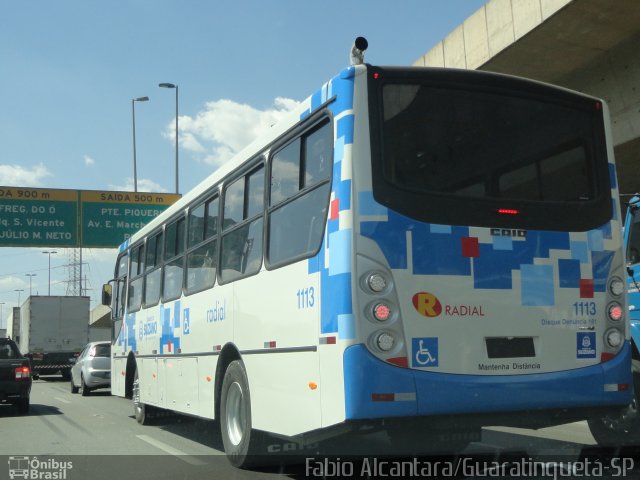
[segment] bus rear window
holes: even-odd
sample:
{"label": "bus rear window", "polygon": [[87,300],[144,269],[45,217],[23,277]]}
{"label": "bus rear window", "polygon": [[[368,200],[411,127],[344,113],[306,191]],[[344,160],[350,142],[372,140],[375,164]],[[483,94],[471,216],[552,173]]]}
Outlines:
{"label": "bus rear window", "polygon": [[[378,117],[379,137],[374,140],[374,194],[378,200],[403,213],[415,216],[416,205],[420,205],[423,220],[439,223],[498,226],[490,213],[502,208],[513,208],[529,213],[530,228],[552,229],[559,226],[544,218],[543,209],[562,204],[567,212],[595,208],[599,211],[597,219],[570,228],[581,230],[599,226],[611,216],[610,195],[602,113],[596,101],[583,96],[551,89],[541,84],[492,75],[466,75],[464,83],[456,80],[460,74],[422,69],[422,76],[393,79],[392,75],[384,75],[386,82],[379,86],[371,105]],[[609,195],[609,207],[603,207],[605,195]],[[472,214],[459,212],[470,207],[475,210]]]}

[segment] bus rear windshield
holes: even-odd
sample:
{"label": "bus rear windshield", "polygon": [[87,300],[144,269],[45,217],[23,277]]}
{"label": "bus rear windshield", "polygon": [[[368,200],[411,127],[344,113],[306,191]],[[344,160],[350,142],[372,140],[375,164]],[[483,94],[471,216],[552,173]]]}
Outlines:
{"label": "bus rear windshield", "polygon": [[[497,76],[467,72],[465,82],[460,81],[464,73],[457,73],[444,84],[434,80],[439,73],[424,74],[423,82],[413,78],[385,81],[377,90],[377,111],[380,129],[379,155],[383,168],[373,170],[382,172],[384,185],[374,181],[376,197],[402,213],[437,223],[501,226],[506,223],[523,228],[566,229],[567,223],[560,223],[569,215],[590,215],[592,220],[574,222],[572,229],[583,230],[598,227],[611,217],[611,203],[601,104],[596,100],[536,83]],[[500,209],[527,215],[510,215],[508,220],[496,215]],[[548,213],[560,210],[565,213],[558,216]]]}

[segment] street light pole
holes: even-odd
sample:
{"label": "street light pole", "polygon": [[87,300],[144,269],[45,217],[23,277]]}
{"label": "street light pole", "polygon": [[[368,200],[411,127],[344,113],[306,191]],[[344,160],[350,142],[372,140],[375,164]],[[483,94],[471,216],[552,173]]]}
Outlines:
{"label": "street light pole", "polygon": [[48,277],[48,296],[52,295],[51,294],[51,254],[55,254],[58,252],[56,251],[44,251],[41,253],[48,254],[49,258]]}
{"label": "street light pole", "polygon": [[29,286],[30,284],[29,292],[29,296],[33,295],[32,294],[32,277],[37,276],[37,274],[26,274],[24,275],[29,277]]}
{"label": "street light pole", "polygon": [[15,289],[14,291],[18,292],[18,307],[20,307],[20,292],[22,292],[25,290],[23,289]]}
{"label": "street light pole", "polygon": [[[3,308],[2,306],[7,302],[0,302],[0,323],[5,323],[3,322],[2,309]],[[7,333],[8,335],[8,332]]]}
{"label": "street light pole", "polygon": [[178,85],[170,83],[160,83],[158,87],[164,88],[168,88],[175,89],[175,193],[178,194],[179,192],[179,168],[178,145],[178,115],[179,111],[178,104],[178,100],[179,96],[178,91]]}
{"label": "street light pole", "polygon": [[135,102],[144,102],[149,101],[149,97],[145,96],[143,97],[139,97],[131,99],[132,111],[133,135],[133,163],[134,185],[134,192],[137,192],[137,173],[136,150],[136,144],[135,121]]}

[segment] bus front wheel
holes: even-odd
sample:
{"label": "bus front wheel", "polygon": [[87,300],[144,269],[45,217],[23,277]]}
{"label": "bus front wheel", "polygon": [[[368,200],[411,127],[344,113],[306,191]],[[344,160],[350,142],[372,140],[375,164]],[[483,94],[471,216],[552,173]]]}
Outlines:
{"label": "bus front wheel", "polygon": [[134,414],[136,421],[141,425],[148,425],[150,421],[149,409],[145,404],[141,402],[140,397],[140,382],[137,367],[134,374],[132,390],[132,395]]}
{"label": "bus front wheel", "polygon": [[225,452],[231,464],[236,467],[243,468],[254,465],[259,461],[256,457],[260,442],[260,433],[252,430],[251,405],[247,376],[243,363],[237,360],[230,363],[225,372],[221,389],[220,422],[221,434]]}

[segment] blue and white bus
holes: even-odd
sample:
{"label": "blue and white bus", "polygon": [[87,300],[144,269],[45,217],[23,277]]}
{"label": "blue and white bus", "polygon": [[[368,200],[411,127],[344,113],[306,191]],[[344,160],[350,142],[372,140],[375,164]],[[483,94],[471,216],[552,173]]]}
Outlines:
{"label": "blue and white bus", "polygon": [[298,110],[232,159],[122,245],[113,283],[114,332],[112,370],[112,394],[133,398],[137,421],[144,424],[152,407],[219,420],[225,450],[233,465],[247,466],[260,448],[264,432],[308,442],[364,427],[383,427],[395,443],[419,451],[452,439],[459,448],[487,425],[540,427],[616,414],[631,401],[631,345],[626,315],[625,270],[617,186],[607,107],[601,100],[534,81],[483,72],[430,68],[389,68],[360,64],[344,69],[303,102]]}
{"label": "blue and white bus", "polygon": [[632,352],[632,366],[634,390],[634,398],[629,407],[621,416],[604,417],[604,421],[592,428],[594,435],[604,442],[635,446],[640,445],[640,413],[637,406],[640,401],[640,196],[636,194],[626,204],[627,208],[624,223],[624,241],[627,263],[627,285]]}

